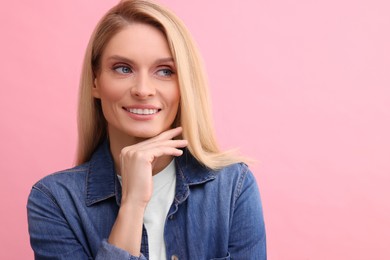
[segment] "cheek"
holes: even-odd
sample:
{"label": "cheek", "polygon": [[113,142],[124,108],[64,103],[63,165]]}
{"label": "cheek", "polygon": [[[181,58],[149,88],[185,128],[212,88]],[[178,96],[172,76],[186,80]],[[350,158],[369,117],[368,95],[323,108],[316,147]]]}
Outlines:
{"label": "cheek", "polygon": [[170,93],[171,101],[172,106],[177,107],[178,107],[180,100],[180,91],[179,86],[175,86],[177,87],[173,88],[171,95]]}
{"label": "cheek", "polygon": [[126,94],[126,90],[127,89],[122,86],[124,84],[120,84],[117,82],[110,81],[102,79],[100,82],[100,90],[99,88],[100,98],[103,103],[108,102],[115,102],[121,100]]}

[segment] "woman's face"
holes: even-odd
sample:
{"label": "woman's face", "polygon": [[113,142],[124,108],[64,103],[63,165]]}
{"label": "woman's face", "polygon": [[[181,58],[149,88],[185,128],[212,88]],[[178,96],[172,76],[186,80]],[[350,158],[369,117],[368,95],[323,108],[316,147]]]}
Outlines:
{"label": "woman's face", "polygon": [[180,97],[178,81],[175,65],[165,35],[152,26],[140,23],[133,23],[122,30],[111,38],[103,52],[101,60],[101,68],[94,82],[93,96],[101,100],[103,113],[108,123],[108,131],[110,138],[124,138],[128,141],[132,138],[134,143],[138,140],[155,136],[171,127],[177,114]]}

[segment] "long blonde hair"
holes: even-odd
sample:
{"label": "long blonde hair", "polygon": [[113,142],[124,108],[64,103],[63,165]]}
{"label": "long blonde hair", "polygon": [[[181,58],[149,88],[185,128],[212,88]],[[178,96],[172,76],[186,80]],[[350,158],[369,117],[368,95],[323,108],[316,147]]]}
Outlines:
{"label": "long blonde hair", "polygon": [[107,12],[102,18],[95,29],[89,41],[84,60],[80,84],[78,116],[78,145],[76,163],[81,164],[89,160],[96,148],[107,136],[107,123],[102,112],[100,101],[92,96],[92,90],[94,79],[100,68],[101,56],[109,40],[117,33],[132,22],[138,22],[148,24],[162,31],[166,37],[175,62],[180,89],[180,108],[174,124],[183,126],[183,138],[188,140],[188,148],[191,154],[202,164],[212,169],[218,169],[233,163],[239,162],[243,159],[233,155],[229,152],[222,152],[218,147],[215,136],[212,121],[207,81],[200,56],[189,32],[181,20],[169,10],[154,2],[143,0],[123,0]]}

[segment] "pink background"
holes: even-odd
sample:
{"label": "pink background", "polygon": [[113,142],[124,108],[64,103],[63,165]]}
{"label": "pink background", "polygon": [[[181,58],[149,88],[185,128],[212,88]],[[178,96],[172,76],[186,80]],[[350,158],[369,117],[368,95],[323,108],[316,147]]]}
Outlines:
{"label": "pink background", "polygon": [[[388,0],[329,0],[325,1],[291,0],[230,0],[196,1],[160,0],[175,11],[187,24],[198,43],[206,63],[212,89],[213,108],[218,136],[224,148],[239,147],[243,153],[258,160],[252,167],[261,189],[267,229],[269,259],[316,259],[390,259],[390,5]],[[72,166],[76,141],[76,99],[81,63],[86,44],[93,27],[104,12],[117,1],[76,0],[68,1],[37,0],[14,1],[2,1],[0,5],[0,75],[1,161],[0,170],[2,177],[0,196],[1,214],[0,259],[32,259],[33,255],[29,245],[26,216],[26,200],[33,183],[49,173]]]}

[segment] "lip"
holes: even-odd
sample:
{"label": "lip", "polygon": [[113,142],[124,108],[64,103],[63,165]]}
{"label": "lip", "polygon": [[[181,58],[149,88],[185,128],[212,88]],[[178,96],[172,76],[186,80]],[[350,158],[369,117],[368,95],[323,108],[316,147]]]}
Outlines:
{"label": "lip", "polygon": [[[151,120],[157,116],[161,110],[161,108],[151,105],[134,105],[130,106],[122,107],[122,108],[127,114],[131,119],[138,121],[146,121]],[[135,113],[134,110],[138,110],[139,113]],[[143,110],[142,112],[139,110]]]}
{"label": "lip", "polygon": [[155,109],[162,110],[158,107],[153,105],[141,104],[136,104],[138,105],[124,106],[121,108],[128,109]]}

